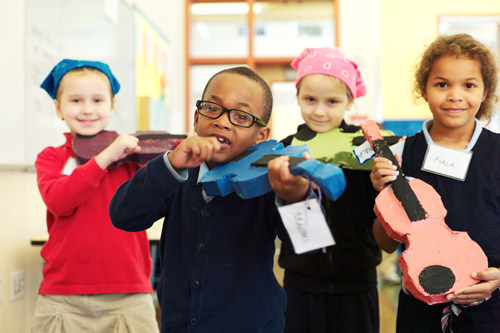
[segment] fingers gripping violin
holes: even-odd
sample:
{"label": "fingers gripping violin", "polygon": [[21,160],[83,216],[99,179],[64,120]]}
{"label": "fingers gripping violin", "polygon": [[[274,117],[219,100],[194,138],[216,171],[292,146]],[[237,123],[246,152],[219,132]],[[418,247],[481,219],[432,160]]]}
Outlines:
{"label": "fingers gripping violin", "polygon": [[403,274],[404,287],[415,297],[429,304],[448,302],[446,296],[455,291],[479,282],[471,277],[471,272],[487,270],[488,265],[487,258],[480,246],[470,238],[467,232],[459,232],[451,230],[445,223],[446,210],[439,195],[432,186],[416,178],[408,180],[403,173],[387,144],[381,136],[377,124],[371,120],[361,124],[365,137],[370,143],[377,156],[387,158],[396,166],[399,173],[396,180],[379,193],[375,201],[375,213],[389,236],[405,244],[406,248],[398,260]]}

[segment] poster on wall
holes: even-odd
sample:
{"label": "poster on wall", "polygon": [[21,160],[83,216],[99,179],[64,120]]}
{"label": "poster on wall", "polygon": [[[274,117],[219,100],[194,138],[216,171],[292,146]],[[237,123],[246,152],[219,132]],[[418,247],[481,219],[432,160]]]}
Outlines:
{"label": "poster on wall", "polygon": [[167,118],[169,114],[170,96],[170,84],[168,46],[168,41],[140,12],[136,12],[135,16],[136,38],[136,56],[135,60],[136,70],[137,119],[137,126],[138,130],[169,130],[168,125],[170,122]]}

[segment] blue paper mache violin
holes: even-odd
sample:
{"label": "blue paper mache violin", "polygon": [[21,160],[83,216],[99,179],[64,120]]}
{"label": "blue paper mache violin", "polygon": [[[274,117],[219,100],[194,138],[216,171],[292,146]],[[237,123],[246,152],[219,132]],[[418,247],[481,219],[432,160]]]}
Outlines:
{"label": "blue paper mache violin", "polygon": [[269,140],[258,144],[250,148],[246,152],[230,162],[217,166],[205,174],[200,181],[207,195],[225,196],[233,192],[245,199],[259,196],[272,191],[268,178],[267,169],[268,162],[279,156],[285,155],[290,156],[290,170],[292,174],[306,177],[317,184],[325,195],[332,200],[337,200],[345,190],[346,182],[342,169],[335,165],[327,163],[323,163],[313,159],[305,159],[301,157],[304,152],[308,152],[307,145],[291,146],[285,147],[275,140]]}

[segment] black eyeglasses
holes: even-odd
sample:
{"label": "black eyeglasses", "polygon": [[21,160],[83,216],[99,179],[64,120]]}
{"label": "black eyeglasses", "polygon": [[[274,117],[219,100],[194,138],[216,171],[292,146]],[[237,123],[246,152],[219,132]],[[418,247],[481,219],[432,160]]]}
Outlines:
{"label": "black eyeglasses", "polygon": [[197,110],[199,114],[208,118],[215,119],[219,118],[224,112],[228,112],[229,118],[230,123],[236,126],[247,128],[251,127],[255,123],[263,127],[267,125],[266,123],[257,117],[247,112],[235,109],[229,109],[222,106],[216,103],[202,100],[198,100],[196,103]]}

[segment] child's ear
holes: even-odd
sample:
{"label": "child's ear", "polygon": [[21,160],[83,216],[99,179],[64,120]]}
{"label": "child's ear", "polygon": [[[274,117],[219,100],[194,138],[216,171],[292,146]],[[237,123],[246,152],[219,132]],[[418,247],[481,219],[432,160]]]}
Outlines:
{"label": "child's ear", "polygon": [[112,99],[111,106],[111,111],[110,109],[111,115],[113,115],[115,111],[116,100],[117,99],[113,97]]}
{"label": "child's ear", "polygon": [[198,131],[198,123],[199,117],[198,112],[195,111],[194,114],[194,122],[193,124],[194,128],[194,132],[197,133]]}
{"label": "child's ear", "polygon": [[349,101],[349,102],[346,107],[346,111],[350,111],[354,103],[354,100],[353,100]]}
{"label": "child's ear", "polygon": [[56,112],[59,118],[62,118],[60,119],[64,120],[64,117],[61,110],[60,105],[57,99],[55,99],[53,100],[56,110]]}
{"label": "child's ear", "polygon": [[256,135],[256,140],[255,144],[268,140],[270,135],[270,127],[266,126],[264,127],[260,127],[259,130]]}

